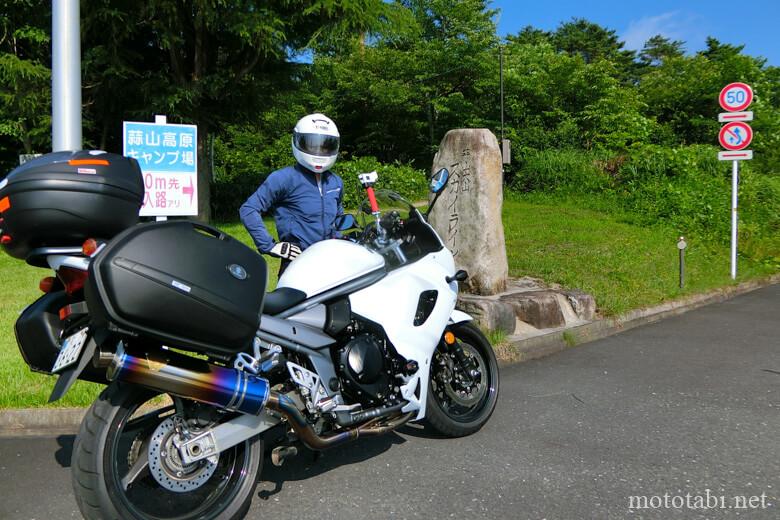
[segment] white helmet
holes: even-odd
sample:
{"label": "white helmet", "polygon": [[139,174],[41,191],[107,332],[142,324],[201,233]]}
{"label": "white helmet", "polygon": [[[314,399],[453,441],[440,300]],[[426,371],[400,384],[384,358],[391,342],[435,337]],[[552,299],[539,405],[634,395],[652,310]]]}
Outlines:
{"label": "white helmet", "polygon": [[299,164],[313,172],[324,172],[331,168],[336,161],[338,155],[340,136],[337,128],[334,122],[324,114],[314,113],[300,119],[294,128],[292,140],[292,151]]}

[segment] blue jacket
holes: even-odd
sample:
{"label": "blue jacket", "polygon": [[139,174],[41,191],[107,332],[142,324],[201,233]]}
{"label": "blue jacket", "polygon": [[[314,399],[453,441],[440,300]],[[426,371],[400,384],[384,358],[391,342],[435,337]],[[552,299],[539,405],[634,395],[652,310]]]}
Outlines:
{"label": "blue jacket", "polygon": [[318,241],[339,236],[333,227],[334,219],[343,213],[343,182],[341,178],[330,171],[322,173],[319,187],[314,174],[298,164],[272,172],[259,188],[240,208],[240,218],[252,237],[258,250],[263,253],[268,253],[276,243],[267,230],[262,219],[262,213],[272,213],[276,223],[279,241],[297,244],[303,249]]}

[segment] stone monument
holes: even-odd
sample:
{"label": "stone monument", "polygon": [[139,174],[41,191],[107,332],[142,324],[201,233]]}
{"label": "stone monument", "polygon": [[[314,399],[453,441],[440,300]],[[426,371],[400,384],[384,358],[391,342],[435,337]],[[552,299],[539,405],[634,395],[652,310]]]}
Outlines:
{"label": "stone monument", "polygon": [[566,290],[559,286],[549,287],[540,280],[525,278],[509,280],[505,240],[502,220],[503,182],[501,155],[496,137],[488,129],[457,129],[449,131],[444,137],[433,163],[432,174],[444,167],[450,171],[450,178],[447,186],[431,212],[429,220],[453,254],[457,268],[466,270],[470,277],[461,286],[457,307],[475,317],[483,327],[494,330],[501,330],[513,337],[537,335],[550,330],[559,330],[591,321],[595,318],[596,305],[593,297],[580,291]]}
{"label": "stone monument", "polygon": [[493,133],[486,129],[456,129],[450,131],[444,136],[433,162],[433,172],[446,167],[450,173],[449,183],[437,202],[430,216],[430,221],[454,256],[457,268],[466,270],[470,276],[463,286],[467,292],[478,295],[492,295],[505,291],[508,275],[508,267],[502,219],[503,183],[501,154],[497,140]]}

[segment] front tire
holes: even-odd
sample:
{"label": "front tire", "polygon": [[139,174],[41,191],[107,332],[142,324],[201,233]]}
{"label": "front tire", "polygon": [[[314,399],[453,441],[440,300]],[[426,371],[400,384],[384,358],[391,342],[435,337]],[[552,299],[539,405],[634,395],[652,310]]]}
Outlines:
{"label": "front tire", "polygon": [[443,341],[437,347],[432,360],[426,404],[426,422],[434,429],[447,437],[462,437],[476,432],[488,421],[494,410],[498,399],[499,383],[498,364],[492,347],[480,329],[470,322],[455,324],[450,328],[467,357],[475,361],[479,376],[472,379],[472,384],[465,384],[459,380],[458,371],[463,369],[446,350]]}
{"label": "front tire", "polygon": [[186,492],[176,492],[163,488],[147,470],[129,480],[139,456],[146,447],[153,432],[159,432],[159,426],[173,415],[173,406],[160,404],[161,399],[154,392],[135,386],[113,384],[103,391],[87,412],[74,445],[72,460],[72,482],[77,503],[84,518],[91,520],[163,519],[167,520],[210,519],[241,519],[248,510],[253,496],[262,462],[263,441],[256,437],[220,453],[216,466],[201,485]]}

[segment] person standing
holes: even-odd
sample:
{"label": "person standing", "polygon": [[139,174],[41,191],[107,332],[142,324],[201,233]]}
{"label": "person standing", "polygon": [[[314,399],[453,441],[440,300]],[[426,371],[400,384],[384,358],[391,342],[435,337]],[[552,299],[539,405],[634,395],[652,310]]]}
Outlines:
{"label": "person standing", "polygon": [[[292,139],[292,150],[297,164],[273,171],[239,209],[240,217],[260,253],[272,255],[282,259],[279,276],[300,253],[315,242],[339,236],[333,225],[336,218],[343,213],[343,180],[330,170],[337,160],[340,141],[340,135],[334,122],[324,114],[314,113],[301,118],[294,127]],[[266,228],[262,219],[264,212],[274,215],[279,240],[275,241]]]}

